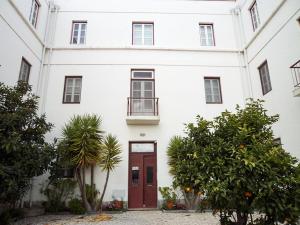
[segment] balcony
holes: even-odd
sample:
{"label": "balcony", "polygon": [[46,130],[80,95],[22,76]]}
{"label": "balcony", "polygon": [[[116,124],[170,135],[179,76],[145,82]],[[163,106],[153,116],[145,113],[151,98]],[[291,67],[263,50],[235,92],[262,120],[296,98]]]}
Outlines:
{"label": "balcony", "polygon": [[128,97],[127,100],[127,114],[126,121],[128,125],[158,125],[160,120],[158,108],[158,98],[142,98]]}
{"label": "balcony", "polygon": [[294,88],[293,93],[294,97],[300,97],[300,60],[297,61],[297,62],[290,67],[292,72],[293,80],[294,84]]}

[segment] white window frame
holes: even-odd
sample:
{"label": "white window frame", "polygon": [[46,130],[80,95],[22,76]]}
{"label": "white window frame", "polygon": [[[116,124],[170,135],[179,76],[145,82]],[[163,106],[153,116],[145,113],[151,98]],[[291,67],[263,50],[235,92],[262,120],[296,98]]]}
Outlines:
{"label": "white window frame", "polygon": [[38,16],[39,12],[40,4],[37,0],[32,0],[31,10],[30,13],[29,20],[31,24],[35,27],[36,27],[37,23]]}
{"label": "white window frame", "polygon": [[255,0],[251,5],[249,9],[251,17],[252,24],[253,30],[254,31],[256,31],[260,24],[260,19],[258,11],[257,3]]}
{"label": "white window frame", "polygon": [[17,80],[21,81],[21,80],[25,82],[28,82],[31,68],[31,65],[23,56],[22,59],[20,68],[19,79]]}
{"label": "white window frame", "polygon": [[[150,46],[154,45],[154,23],[152,22],[144,22],[146,23],[140,22],[133,22],[132,25],[132,45],[143,45]],[[147,25],[151,25],[152,27],[152,38],[151,36],[152,41],[151,44],[149,44],[145,43],[145,26]],[[135,26],[138,25],[142,26],[142,32],[141,39],[141,43],[136,43],[135,40],[136,40],[135,35]]]}
{"label": "white window frame", "polygon": [[[222,96],[221,83],[220,77],[204,77],[204,83],[205,95],[206,103],[209,104],[222,104],[223,102]],[[213,86],[212,82],[213,80],[217,80],[218,82],[218,96],[215,95],[213,91]],[[210,93],[207,93],[206,82],[206,80],[209,80],[210,82]],[[208,101],[207,99],[207,95],[210,94],[212,97],[212,101]],[[218,99],[216,98],[217,96],[218,98]]]}
{"label": "white window frame", "polygon": [[[87,21],[72,21],[72,28],[71,41],[70,43],[74,45],[82,45],[86,43],[87,26]],[[84,39],[83,43],[79,42],[81,41],[81,36],[83,31],[85,32],[84,35]],[[75,26],[78,25],[77,37],[76,35],[75,37]],[[85,30],[82,29],[82,25],[85,24]],[[76,43],[74,42],[74,38],[76,39]]]}
{"label": "white window frame", "polygon": [[263,95],[265,95],[271,91],[272,89],[271,81],[269,71],[268,65],[267,61],[265,61],[258,67],[260,78],[262,90]]}
{"label": "white window frame", "polygon": [[[67,103],[65,104],[71,103],[69,104],[75,103],[79,104],[81,101],[82,85],[82,76],[66,76],[65,79],[64,90],[63,99],[63,103]],[[80,79],[81,83],[80,81],[80,86],[79,101],[74,101],[74,96],[79,93],[75,93],[75,85],[76,79]],[[71,93],[68,93],[67,91],[67,87],[68,79],[72,79],[72,89]],[[67,101],[67,95],[71,95],[71,101]]]}
{"label": "white window frame", "polygon": [[[200,45],[203,46],[215,46],[214,28],[214,27],[212,23],[199,23],[199,29],[200,41]],[[212,28],[211,29],[211,32],[210,36],[212,37],[209,37],[208,27]],[[204,33],[202,33],[202,31],[201,27],[205,28],[204,29]]]}

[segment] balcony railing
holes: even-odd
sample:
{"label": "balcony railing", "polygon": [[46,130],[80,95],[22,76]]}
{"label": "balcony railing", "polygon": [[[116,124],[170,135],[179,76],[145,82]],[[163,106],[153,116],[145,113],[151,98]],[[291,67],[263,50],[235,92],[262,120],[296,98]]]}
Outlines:
{"label": "balcony railing", "polygon": [[142,98],[128,97],[127,100],[127,116],[158,116],[159,111],[158,108],[158,98]]}
{"label": "balcony railing", "polygon": [[294,84],[294,87],[300,87],[300,60],[297,61],[297,62],[290,67],[292,72]]}

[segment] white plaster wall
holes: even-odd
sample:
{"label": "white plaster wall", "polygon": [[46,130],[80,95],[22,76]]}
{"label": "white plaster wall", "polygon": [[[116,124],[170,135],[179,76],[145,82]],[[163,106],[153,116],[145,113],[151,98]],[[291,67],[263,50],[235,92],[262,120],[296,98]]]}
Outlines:
{"label": "white plaster wall", "polygon": [[232,49],[236,48],[232,22],[230,10],[233,6],[233,2],[216,2],[172,1],[168,2],[154,1],[145,1],[141,2],[129,1],[116,1],[103,3],[103,1],[88,1],[92,4],[87,4],[81,1],[72,1],[72,4],[68,4],[68,1],[56,1],[61,7],[58,18],[58,22],[55,43],[55,47],[75,47],[70,42],[72,26],[72,20],[86,20],[88,24],[87,27],[86,46],[91,47],[124,47],[132,45],[132,22],[137,21],[143,21],[154,22],[154,46],[158,47],[187,48],[200,48],[199,27],[199,23],[213,23],[214,27],[216,43],[216,47],[209,47],[212,49]]}
{"label": "white plaster wall", "polygon": [[[16,0],[11,3],[7,0],[0,1],[0,50],[0,82],[3,82],[9,85],[14,85],[18,80],[22,56],[31,64],[31,70],[29,78],[29,83],[33,86],[33,90],[36,91],[37,87],[39,70],[41,65],[40,64],[42,56],[42,49],[43,47],[42,42],[45,28],[47,13],[47,8],[46,1],[41,1],[40,15],[39,13],[37,28],[35,28],[28,22],[31,4],[31,1],[27,0],[26,1]],[[19,10],[20,14],[17,14]]]}
{"label": "white plaster wall", "polygon": [[253,36],[257,33],[266,20],[268,19],[270,15],[273,11],[283,0],[274,0],[270,1],[260,0],[256,0],[259,16],[260,20],[260,24],[258,28],[254,32],[253,29],[250,12],[249,10],[254,0],[238,0],[237,2],[237,6],[241,7],[241,11],[245,34],[246,38],[246,42],[249,42]]}
{"label": "white plaster wall", "polygon": [[[136,140],[156,140],[157,144],[158,186],[165,186],[171,184],[171,178],[168,173],[166,150],[169,141],[172,136],[178,134],[183,134],[184,123],[195,121],[195,116],[198,114],[210,119],[226,109],[234,109],[236,103],[243,105],[243,98],[239,72],[239,68],[234,66],[214,67],[195,65],[191,66],[187,65],[180,66],[172,65],[154,65],[150,67],[148,65],[130,66],[135,64],[143,53],[137,53],[136,58],[129,62],[130,65],[55,65],[51,66],[51,73],[49,77],[49,89],[47,97],[46,110],[48,116],[48,120],[53,122],[56,126],[51,134],[51,138],[61,136],[61,129],[65,122],[75,114],[94,113],[102,116],[103,120],[103,124],[102,128],[108,133],[112,133],[118,137],[122,146],[123,153],[122,154],[123,161],[111,176],[106,197],[106,201],[111,198],[113,190],[118,189],[125,189],[127,195],[128,175],[128,142]],[[130,94],[130,70],[133,68],[144,68],[155,69],[155,89],[156,95],[159,99],[160,124],[151,126],[137,126],[127,125],[125,120],[127,111],[127,98]],[[82,98],[80,104],[62,104],[64,77],[67,75],[79,75],[83,76],[82,85]],[[209,105],[205,104],[204,82],[203,80],[204,76],[220,76],[224,103],[219,105]],[[96,180],[97,186],[102,188],[104,180],[104,175],[100,173],[96,173]],[[168,58],[168,53],[162,52],[160,54]],[[198,64],[196,56],[191,63]],[[140,137],[140,133],[145,133],[146,137]],[[232,85],[237,85],[233,90]],[[216,54],[215,58],[221,57]]]}

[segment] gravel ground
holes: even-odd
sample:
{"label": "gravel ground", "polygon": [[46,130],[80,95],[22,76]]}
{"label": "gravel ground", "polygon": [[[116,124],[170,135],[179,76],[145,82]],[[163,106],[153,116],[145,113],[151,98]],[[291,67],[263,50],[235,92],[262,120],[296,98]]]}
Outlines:
{"label": "gravel ground", "polygon": [[86,216],[62,215],[49,215],[27,218],[14,223],[14,225],[95,225],[99,224],[104,225],[160,225],[164,224],[181,225],[218,225],[218,217],[214,217],[211,213],[166,213],[159,211],[128,211],[128,212],[117,214],[111,214],[112,217],[110,221],[106,221],[90,222],[96,215]]}

